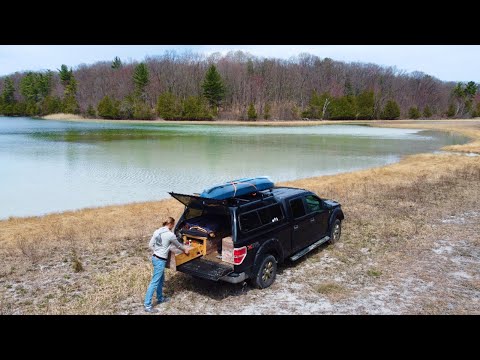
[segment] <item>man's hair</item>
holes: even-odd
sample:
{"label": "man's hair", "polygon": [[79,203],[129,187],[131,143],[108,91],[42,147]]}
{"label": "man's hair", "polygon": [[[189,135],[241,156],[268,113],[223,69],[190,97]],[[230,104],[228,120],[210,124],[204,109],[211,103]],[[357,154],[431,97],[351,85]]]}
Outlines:
{"label": "man's hair", "polygon": [[167,217],[165,221],[162,224],[162,226],[164,226],[175,223],[175,219],[172,217]]}

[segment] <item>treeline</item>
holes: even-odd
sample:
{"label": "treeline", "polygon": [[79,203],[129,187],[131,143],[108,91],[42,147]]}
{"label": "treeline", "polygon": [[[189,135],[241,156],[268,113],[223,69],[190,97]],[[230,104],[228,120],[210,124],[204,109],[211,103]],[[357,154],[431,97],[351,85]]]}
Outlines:
{"label": "treeline", "polygon": [[144,62],[123,63],[118,57],[111,62],[101,62],[91,65],[80,65],[74,70],[62,64],[56,71],[17,73],[0,78],[0,114],[11,116],[37,116],[60,112],[81,114],[87,117],[100,117],[110,119],[153,119],[158,117],[166,119],[241,119],[245,120],[266,119],[276,120],[309,119],[382,119],[448,117],[459,118],[480,116],[480,97],[476,82],[461,83],[445,82],[423,73],[417,72],[408,74],[395,68],[361,63],[347,63],[305,54],[287,60],[257,57],[241,52],[232,52],[225,55],[214,54],[207,57],[200,54],[167,52],[160,56],[146,58]]}

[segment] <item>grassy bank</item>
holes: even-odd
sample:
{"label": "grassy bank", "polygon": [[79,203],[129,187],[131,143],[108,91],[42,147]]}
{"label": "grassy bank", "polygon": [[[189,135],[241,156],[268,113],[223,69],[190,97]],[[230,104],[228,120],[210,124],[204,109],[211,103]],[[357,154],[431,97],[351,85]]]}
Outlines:
{"label": "grassy bank", "polygon": [[[341,241],[333,246],[325,246],[297,263],[282,268],[274,285],[267,290],[255,290],[248,286],[212,283],[191,278],[181,273],[167,271],[165,290],[174,299],[160,310],[162,314],[221,313],[479,313],[480,285],[480,230],[479,226],[480,180],[480,158],[454,154],[420,154],[405,158],[397,164],[351,173],[305,179],[279,184],[310,189],[323,197],[337,199],[342,203],[346,218]],[[0,312],[19,314],[100,314],[141,313],[141,305],[151,271],[147,243],[153,231],[166,215],[178,218],[183,207],[173,199],[164,201],[105,207],[30,218],[14,218],[0,222]],[[480,122],[467,121],[459,123],[376,122],[377,126],[385,126],[425,128],[459,132],[474,139],[472,143],[447,148],[459,152],[480,152]],[[266,306],[275,303],[278,307]]]}

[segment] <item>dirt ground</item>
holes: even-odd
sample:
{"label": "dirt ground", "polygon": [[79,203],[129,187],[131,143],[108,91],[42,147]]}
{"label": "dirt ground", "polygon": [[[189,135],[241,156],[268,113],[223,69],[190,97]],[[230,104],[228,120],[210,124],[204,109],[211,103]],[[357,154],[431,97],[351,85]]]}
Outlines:
{"label": "dirt ground", "polygon": [[[298,261],[280,266],[275,283],[269,288],[261,290],[252,288],[248,283],[239,284],[215,283],[193,278],[184,274],[167,270],[164,292],[172,301],[158,306],[160,315],[175,314],[480,314],[480,158],[479,154],[480,122],[471,121],[459,124],[429,124],[425,126],[464,133],[476,140],[471,143],[451,149],[456,152],[440,154],[422,154],[407,157],[397,164],[345,174],[304,179],[283,184],[311,189],[323,197],[340,200],[345,214],[340,241],[333,245],[324,245]],[[178,216],[183,208],[174,200],[83,210],[30,218],[13,218],[0,222],[0,314],[143,314],[143,297],[151,275],[150,254],[146,244],[160,219],[167,215]],[[402,121],[394,126],[413,126]]]}

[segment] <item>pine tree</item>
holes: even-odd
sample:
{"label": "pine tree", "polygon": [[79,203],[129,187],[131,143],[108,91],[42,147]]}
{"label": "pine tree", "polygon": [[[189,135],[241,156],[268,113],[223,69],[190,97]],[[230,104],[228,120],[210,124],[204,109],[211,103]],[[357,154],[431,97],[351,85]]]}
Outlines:
{"label": "pine tree", "polygon": [[374,119],[374,113],[375,97],[373,91],[362,91],[356,98],[357,111],[356,118],[359,119]]}
{"label": "pine tree", "polygon": [[210,106],[214,111],[216,115],[218,112],[218,108],[225,95],[225,87],[222,79],[215,66],[212,64],[207,71],[205,78],[202,84],[203,92],[204,96],[208,101]]}
{"label": "pine tree", "polygon": [[386,105],[384,109],[383,110],[381,118],[383,119],[387,119],[391,120],[396,119],[400,117],[400,109],[396,101],[392,100],[388,100]]}
{"label": "pine tree", "polygon": [[61,99],[57,97],[47,96],[42,103],[42,114],[45,115],[49,114],[58,113],[62,111],[62,103]]}
{"label": "pine tree", "polygon": [[93,106],[90,104],[87,109],[86,113],[88,117],[94,118],[96,116],[96,112]]}
{"label": "pine tree", "polygon": [[302,113],[302,118],[316,119],[320,117],[321,109],[322,105],[321,100],[316,91],[314,89],[310,98],[308,110],[303,112]]}
{"label": "pine tree", "polygon": [[170,120],[181,117],[181,109],[179,108],[177,99],[173,93],[169,92],[163,92],[159,97],[157,103],[157,114],[164,119]]}
{"label": "pine tree", "polygon": [[257,114],[253,103],[250,103],[247,113],[247,116],[249,120],[253,120],[257,119]]}
{"label": "pine tree", "polygon": [[429,118],[433,115],[431,110],[429,106],[428,105],[426,106],[425,107],[423,111],[423,117],[428,118]]}
{"label": "pine tree", "polygon": [[472,117],[480,117],[480,103],[479,101],[476,105],[475,111],[472,113]]}
{"label": "pine tree", "polygon": [[61,81],[65,88],[68,84],[69,84],[72,77],[73,77],[73,73],[72,69],[68,70],[68,67],[64,64],[62,64],[60,69],[57,69],[59,73],[59,78],[60,76]]}
{"label": "pine tree", "polygon": [[331,103],[330,112],[330,119],[347,120],[356,118],[356,108],[355,97],[351,96],[345,96],[336,99],[332,99]]}
{"label": "pine tree", "polygon": [[118,69],[122,67],[123,65],[119,57],[115,57],[112,63],[111,68],[114,69]]}
{"label": "pine tree", "polygon": [[269,103],[266,103],[264,107],[264,113],[263,117],[265,120],[269,120],[271,116],[270,111],[271,111],[271,107]]}
{"label": "pine tree", "polygon": [[446,112],[447,117],[451,118],[455,116],[455,111],[456,113],[455,106],[452,104],[450,104]]}
{"label": "pine tree", "polygon": [[112,99],[107,95],[100,101],[97,107],[98,115],[104,118],[111,119],[116,119],[120,117],[120,102],[114,99]]}
{"label": "pine tree", "polygon": [[419,110],[418,107],[411,107],[410,106],[408,115],[410,119],[418,119],[421,115]]}
{"label": "pine tree", "polygon": [[79,114],[80,110],[79,105],[74,95],[69,95],[64,97],[63,102],[63,107],[62,111],[65,113],[74,114]]}
{"label": "pine tree", "polygon": [[49,95],[51,88],[52,73],[49,70],[46,74],[30,72],[23,77],[20,82],[20,91],[22,95],[23,95],[27,102],[31,102],[36,103],[42,101]]}
{"label": "pine tree", "polygon": [[149,82],[149,72],[146,64],[142,62],[135,67],[133,75],[133,79],[135,87],[135,94],[136,96],[142,98],[140,99],[145,99],[146,95],[145,93],[145,89]]}
{"label": "pine tree", "polygon": [[182,108],[182,119],[187,120],[211,120],[212,116],[209,111],[206,99],[203,97],[191,96],[183,101]]}
{"label": "pine tree", "polygon": [[13,82],[13,81],[10,77],[6,77],[4,81],[4,86],[2,94],[2,98],[5,106],[6,105],[13,104],[15,101],[14,95],[15,89]]}

